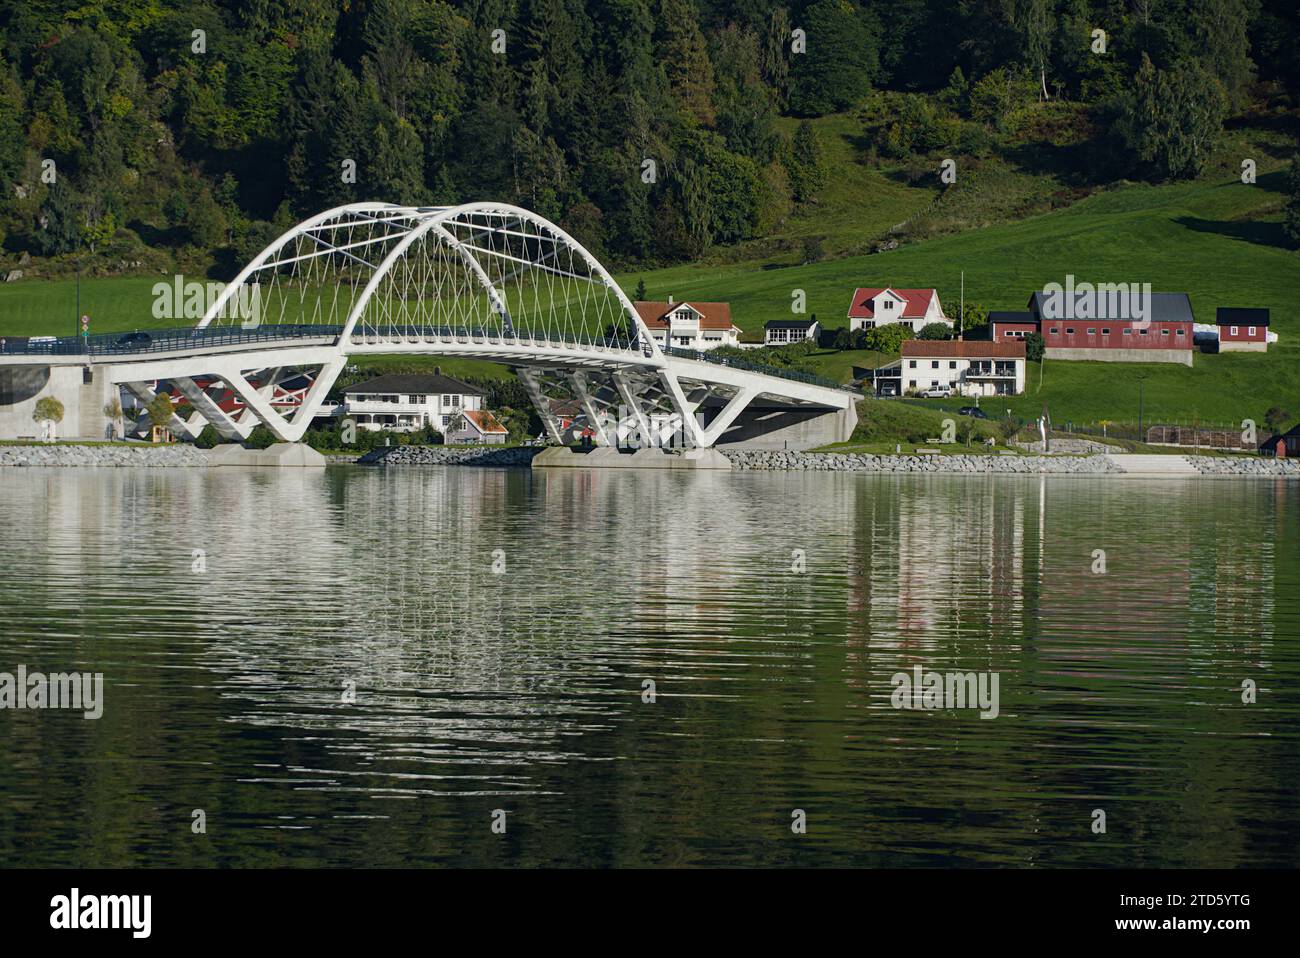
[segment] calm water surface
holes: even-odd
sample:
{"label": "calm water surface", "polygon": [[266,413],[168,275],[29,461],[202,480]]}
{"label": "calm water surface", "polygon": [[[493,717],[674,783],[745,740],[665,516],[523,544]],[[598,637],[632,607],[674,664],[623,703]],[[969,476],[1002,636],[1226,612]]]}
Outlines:
{"label": "calm water surface", "polygon": [[[0,711],[0,864],[98,866],[460,865],[1293,866],[1300,864],[1300,485],[1274,482],[615,472],[333,467],[323,471],[0,469],[0,670],[102,671],[107,705],[98,722],[74,712]],[[901,711],[891,707],[891,676],[919,664],[928,670],[998,672],[1001,715],[989,722],[973,711]],[[807,835],[791,834],[791,810],[807,812]],[[507,834],[491,832],[492,810],[507,810]],[[205,810],[207,834],[191,833],[192,810]],[[1258,683],[1258,703],[1242,704],[1244,679]],[[1106,834],[1091,832],[1095,808],[1107,812]],[[1092,572],[1096,549],[1105,550],[1106,574]]]}

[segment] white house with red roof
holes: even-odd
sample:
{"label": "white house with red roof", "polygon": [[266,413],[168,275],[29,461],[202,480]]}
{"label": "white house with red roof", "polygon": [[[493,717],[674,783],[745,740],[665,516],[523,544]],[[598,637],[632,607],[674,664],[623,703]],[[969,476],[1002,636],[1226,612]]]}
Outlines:
{"label": "white house with red roof", "polygon": [[848,313],[850,331],[874,328],[894,323],[908,323],[917,333],[926,325],[933,323],[942,323],[952,327],[953,321],[944,315],[936,289],[888,288],[856,288]]}
{"label": "white house with red roof", "polygon": [[650,334],[660,346],[697,350],[709,350],[723,345],[738,346],[741,331],[732,321],[729,303],[723,302],[684,301],[676,304],[671,297],[666,302],[638,301],[633,304],[640,317],[649,329]]}

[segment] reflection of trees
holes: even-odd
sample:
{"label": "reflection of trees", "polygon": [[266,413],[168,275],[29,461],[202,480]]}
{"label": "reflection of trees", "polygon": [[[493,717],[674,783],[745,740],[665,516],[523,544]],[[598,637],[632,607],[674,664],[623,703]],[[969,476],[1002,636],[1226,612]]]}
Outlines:
{"label": "reflection of trees", "polygon": [[[604,864],[730,862],[881,864],[1032,861],[1052,864],[1270,862],[1288,819],[1280,804],[1300,761],[1285,734],[1295,708],[1296,655],[1273,638],[1287,623],[1274,585],[1300,568],[1300,524],[1284,484],[1119,482],[1097,479],[430,468],[326,470],[7,470],[0,514],[6,537],[0,600],[7,614],[5,662],[104,670],[109,702],[100,723],[69,716],[14,718],[0,756],[1,834],[47,835],[70,856],[93,827],[96,863],[279,863],[319,852],[321,861]],[[891,673],[917,662],[938,670],[1000,671],[1003,718],[895,712],[888,704]],[[487,808],[518,809],[526,838],[496,842],[486,827]],[[222,842],[194,843],[186,831],[190,807],[208,807]],[[791,807],[807,807],[814,826],[806,841],[782,844]],[[1112,839],[1090,841],[1086,813],[1101,804],[1111,812]],[[1257,678],[1267,706],[1239,706],[1240,678]],[[1108,575],[1091,574],[1092,549],[1107,549]],[[207,574],[190,573],[191,549],[206,550]],[[644,678],[656,680],[658,703],[640,704]],[[805,551],[807,572],[791,572],[793,549]],[[356,704],[342,703],[343,681],[356,682]],[[505,573],[493,574],[493,550],[504,550]]]}

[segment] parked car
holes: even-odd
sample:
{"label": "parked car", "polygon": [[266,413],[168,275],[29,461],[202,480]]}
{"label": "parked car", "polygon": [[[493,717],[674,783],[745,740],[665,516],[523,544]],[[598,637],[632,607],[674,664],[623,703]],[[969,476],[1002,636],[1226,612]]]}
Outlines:
{"label": "parked car", "polygon": [[959,413],[973,418],[986,420],[992,418],[977,406],[967,406],[959,409]]}
{"label": "parked car", "polygon": [[126,348],[137,348],[146,347],[152,343],[152,338],[149,334],[142,332],[133,332],[120,337],[115,342],[115,346]]}
{"label": "parked car", "polygon": [[947,386],[932,386],[920,392],[920,396],[924,398],[946,398],[951,397],[952,393],[951,387]]}

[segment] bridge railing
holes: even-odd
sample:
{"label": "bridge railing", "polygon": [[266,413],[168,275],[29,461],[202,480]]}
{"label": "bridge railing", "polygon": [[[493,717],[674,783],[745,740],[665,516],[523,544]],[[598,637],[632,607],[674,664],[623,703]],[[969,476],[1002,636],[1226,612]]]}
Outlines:
{"label": "bridge railing", "polygon": [[708,351],[699,351],[676,347],[669,347],[664,351],[671,356],[701,361],[818,386],[856,394],[860,392],[858,389],[812,373],[747,361],[731,357],[711,355]]}
{"label": "bridge railing", "polygon": [[223,327],[155,329],[71,337],[5,337],[0,340],[0,355],[60,356],[83,355],[89,358],[193,350],[218,346],[256,344],[311,338],[338,338],[343,326],[299,324],[295,325],[269,325],[246,328],[237,326]]}
{"label": "bridge railing", "polygon": [[647,356],[651,355],[649,344],[621,336],[589,338],[554,330],[541,330],[518,326],[502,329],[498,327],[459,325],[368,325],[354,330],[351,337],[354,344],[375,340],[382,342],[397,341],[416,341],[467,342],[497,344],[555,346],[630,351],[639,349]]}

